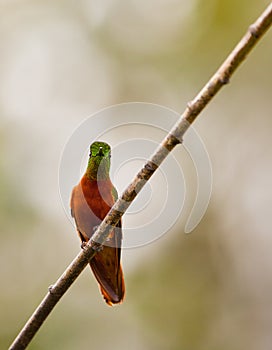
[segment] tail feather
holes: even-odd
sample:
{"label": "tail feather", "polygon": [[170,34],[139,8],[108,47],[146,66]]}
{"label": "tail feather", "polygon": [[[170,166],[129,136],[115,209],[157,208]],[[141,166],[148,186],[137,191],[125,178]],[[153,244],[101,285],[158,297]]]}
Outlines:
{"label": "tail feather", "polygon": [[116,248],[104,246],[102,251],[97,253],[94,257],[90,262],[91,268],[100,286],[101,292],[107,304],[110,305],[119,303],[123,300],[125,291],[125,287],[122,269],[120,263],[120,248]]}
{"label": "tail feather", "polygon": [[112,306],[113,304],[117,304],[122,302],[124,297],[125,292],[125,288],[122,270],[120,266],[120,271],[119,273],[120,277],[118,277],[119,281],[118,282],[118,294],[112,290],[111,290],[109,294],[109,289],[106,290],[100,283],[100,289],[103,296],[106,302],[109,306]]}

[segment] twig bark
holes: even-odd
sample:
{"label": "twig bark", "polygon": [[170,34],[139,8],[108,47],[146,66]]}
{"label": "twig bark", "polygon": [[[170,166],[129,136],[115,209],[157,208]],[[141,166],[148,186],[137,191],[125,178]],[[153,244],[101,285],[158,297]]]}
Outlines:
{"label": "twig bark", "polygon": [[118,222],[136,196],[170,152],[177,144],[182,143],[182,137],[199,114],[220,89],[223,86],[229,82],[232,75],[254,46],[266,32],[271,25],[272,21],[272,4],[271,2],[255,23],[251,25],[245,35],[213,76],[193,100],[189,102],[186,109],[165,139],[161,143],[151,158],[139,172],[128,187],[109,212],[94,234],[92,238],[72,262],[55,284],[50,287],[48,293],[18,335],[9,349],[12,350],[20,350],[25,349],[56,304],[83,270],[96,253],[96,248],[105,241],[111,230]]}

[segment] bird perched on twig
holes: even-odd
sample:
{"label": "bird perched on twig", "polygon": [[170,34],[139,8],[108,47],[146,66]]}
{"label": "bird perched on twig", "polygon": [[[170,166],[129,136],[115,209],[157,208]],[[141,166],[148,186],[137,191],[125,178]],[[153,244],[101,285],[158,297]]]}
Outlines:
{"label": "bird perched on twig", "polygon": [[[110,166],[111,148],[107,143],[96,141],[90,147],[90,152],[88,164],[86,171],[78,185],[74,187],[71,197],[71,214],[75,221],[78,233],[83,245],[91,238],[97,227],[104,218],[118,197],[117,192],[111,181],[109,176]],[[120,261],[121,255],[121,243],[122,239],[121,220],[115,228],[113,228],[107,240],[103,245],[102,250],[97,252],[90,262],[91,268],[100,286],[101,291],[108,305],[120,303],[124,297],[125,288],[123,274]]]}

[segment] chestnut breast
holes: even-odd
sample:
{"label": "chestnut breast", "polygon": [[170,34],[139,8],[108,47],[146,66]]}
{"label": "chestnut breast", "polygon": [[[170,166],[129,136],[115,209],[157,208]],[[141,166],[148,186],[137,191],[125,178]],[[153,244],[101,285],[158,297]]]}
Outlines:
{"label": "chestnut breast", "polygon": [[93,230],[94,226],[99,225],[106,215],[114,203],[114,199],[112,193],[112,188],[113,186],[110,180],[100,180],[98,181],[90,180],[84,175],[80,183],[74,188],[72,197],[72,201],[71,205],[73,213],[78,229],[83,235],[84,233],[90,238],[94,232]]}

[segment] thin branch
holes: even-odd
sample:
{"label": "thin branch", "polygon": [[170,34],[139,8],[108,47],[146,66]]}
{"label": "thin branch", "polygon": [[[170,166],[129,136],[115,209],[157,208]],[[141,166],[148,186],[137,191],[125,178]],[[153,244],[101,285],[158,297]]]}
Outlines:
{"label": "thin branch", "polygon": [[96,231],[92,238],[72,262],[55,284],[49,288],[49,292],[27,322],[9,349],[12,350],[20,350],[25,349],[56,304],[83,270],[95,254],[98,247],[105,242],[113,226],[115,226],[139,192],[143,187],[170,152],[177,144],[182,143],[182,138],[189,127],[200,113],[219,90],[223,86],[229,82],[230,78],[234,72],[246,57],[251,50],[269,28],[272,22],[272,2],[254,24],[249,27],[248,31],[218,70],[194,99],[188,105],[185,111],[169,133],[161,143],[151,158],[138,173],[121,197],[114,205]]}

